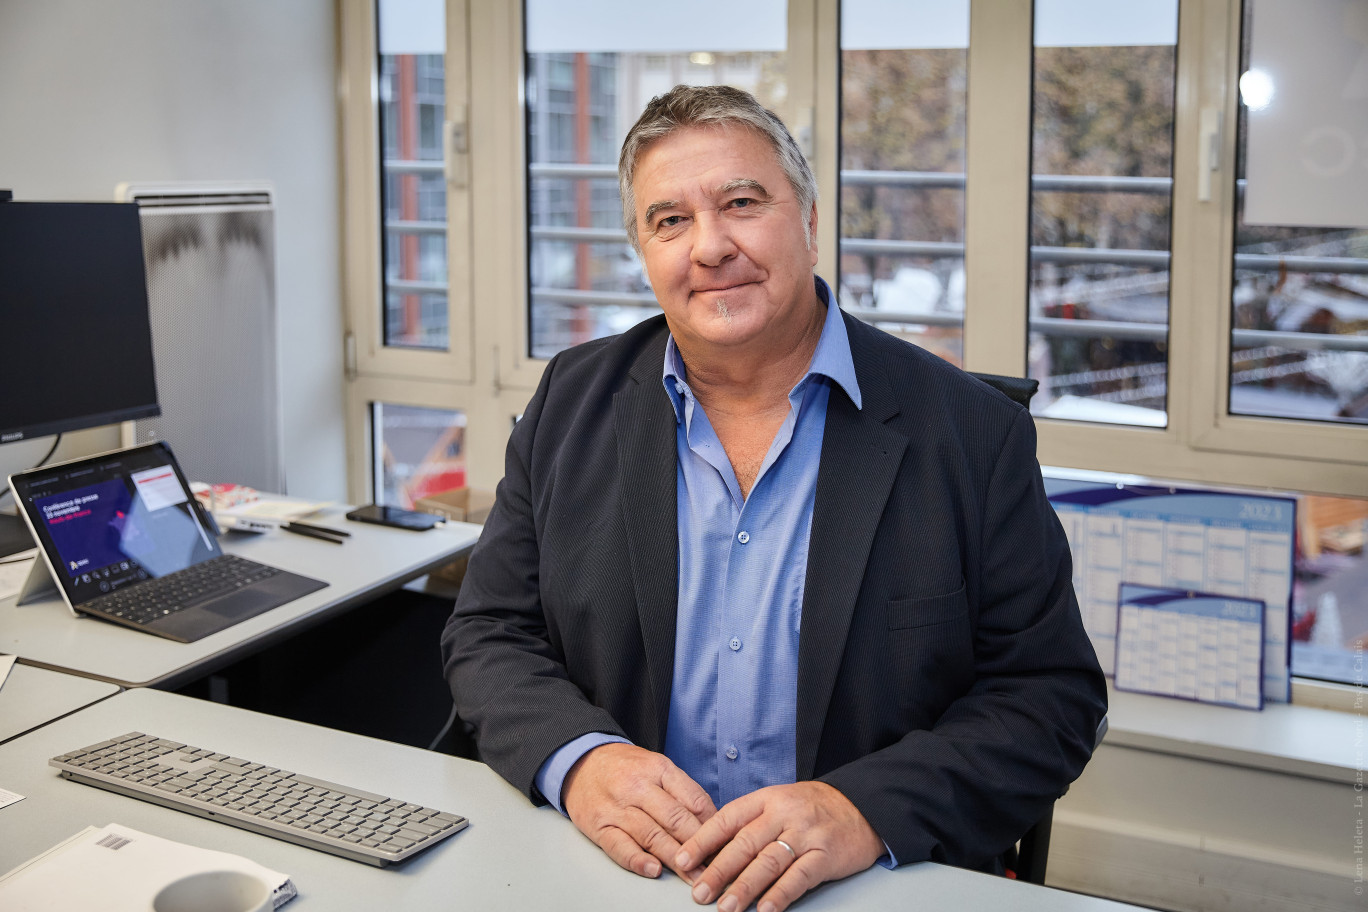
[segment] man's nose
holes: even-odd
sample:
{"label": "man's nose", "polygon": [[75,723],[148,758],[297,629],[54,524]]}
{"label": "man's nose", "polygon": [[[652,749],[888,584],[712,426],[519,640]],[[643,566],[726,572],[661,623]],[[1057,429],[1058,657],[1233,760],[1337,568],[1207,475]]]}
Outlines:
{"label": "man's nose", "polygon": [[717,212],[699,212],[695,219],[695,227],[691,255],[694,262],[700,265],[712,267],[717,266],[736,255],[737,248],[725,220]]}

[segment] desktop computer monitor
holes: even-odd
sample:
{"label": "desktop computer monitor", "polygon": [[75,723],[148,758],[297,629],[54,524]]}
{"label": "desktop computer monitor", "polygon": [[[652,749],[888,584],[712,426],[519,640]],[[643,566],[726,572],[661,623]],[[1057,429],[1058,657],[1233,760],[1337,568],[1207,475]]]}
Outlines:
{"label": "desktop computer monitor", "polygon": [[0,366],[0,444],[159,414],[138,205],[130,203],[50,203],[0,202],[0,337],[5,351]]}
{"label": "desktop computer monitor", "polygon": [[[61,203],[0,201],[0,379],[0,444],[159,415],[142,241],[138,205],[131,203]],[[6,528],[0,527],[0,539],[7,539]],[[19,545],[29,546],[26,533]],[[0,554],[7,550],[0,540]]]}

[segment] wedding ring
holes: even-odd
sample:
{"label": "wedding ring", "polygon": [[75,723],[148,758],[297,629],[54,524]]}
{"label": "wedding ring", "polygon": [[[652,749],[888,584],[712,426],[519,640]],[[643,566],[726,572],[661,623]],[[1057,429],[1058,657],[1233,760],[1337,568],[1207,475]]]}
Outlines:
{"label": "wedding ring", "polygon": [[786,842],[780,839],[775,839],[774,842],[782,847],[786,850],[796,859],[797,856],[795,850]]}

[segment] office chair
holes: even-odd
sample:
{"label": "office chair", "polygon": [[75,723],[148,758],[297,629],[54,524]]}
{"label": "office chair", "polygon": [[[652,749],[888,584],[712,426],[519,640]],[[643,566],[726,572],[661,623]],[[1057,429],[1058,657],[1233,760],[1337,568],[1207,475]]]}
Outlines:
{"label": "office chair", "polygon": [[[1035,824],[1023,835],[1017,846],[1004,853],[1003,860],[1006,876],[1037,885],[1044,886],[1052,826],[1053,806],[1051,806]],[[1094,752],[1101,744],[1109,728],[1108,719],[1105,715],[1098,726],[1095,736]],[[1060,798],[1069,791],[1066,787]]]}
{"label": "office chair", "polygon": [[[1003,861],[1005,870],[1009,877],[1044,886],[1049,844],[1052,827],[1052,806],[1023,836],[1017,845],[1004,854]],[[974,372],[968,372],[972,376],[1002,392],[1014,401],[1029,409],[1031,399],[1039,387],[1039,381],[1031,378],[1023,378]],[[1108,727],[1108,721],[1104,716],[1096,732],[1094,749],[1101,744]]]}
{"label": "office chair", "polygon": [[967,372],[973,377],[993,387],[1006,395],[1014,401],[1029,409],[1030,400],[1039,388],[1039,381],[1031,378],[1022,378],[976,372]]}

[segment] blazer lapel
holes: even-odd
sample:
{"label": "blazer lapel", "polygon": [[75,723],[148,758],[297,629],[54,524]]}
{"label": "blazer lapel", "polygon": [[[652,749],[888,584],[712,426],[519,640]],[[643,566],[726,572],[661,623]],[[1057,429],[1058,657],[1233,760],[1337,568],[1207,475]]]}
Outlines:
{"label": "blazer lapel", "polygon": [[630,375],[634,381],[614,396],[614,417],[624,498],[623,509],[631,571],[656,715],[656,743],[641,746],[663,751],[672,683],[678,591],[677,476],[676,418],[661,380],[666,334],[663,328],[632,365]]}
{"label": "blazer lapel", "polygon": [[845,646],[846,637],[875,533],[909,439],[884,423],[898,413],[897,401],[876,350],[870,345],[869,328],[844,314],[864,409],[858,409],[839,387],[832,389],[828,405],[813,516],[800,633],[796,754],[798,780],[812,778],[820,738]]}

